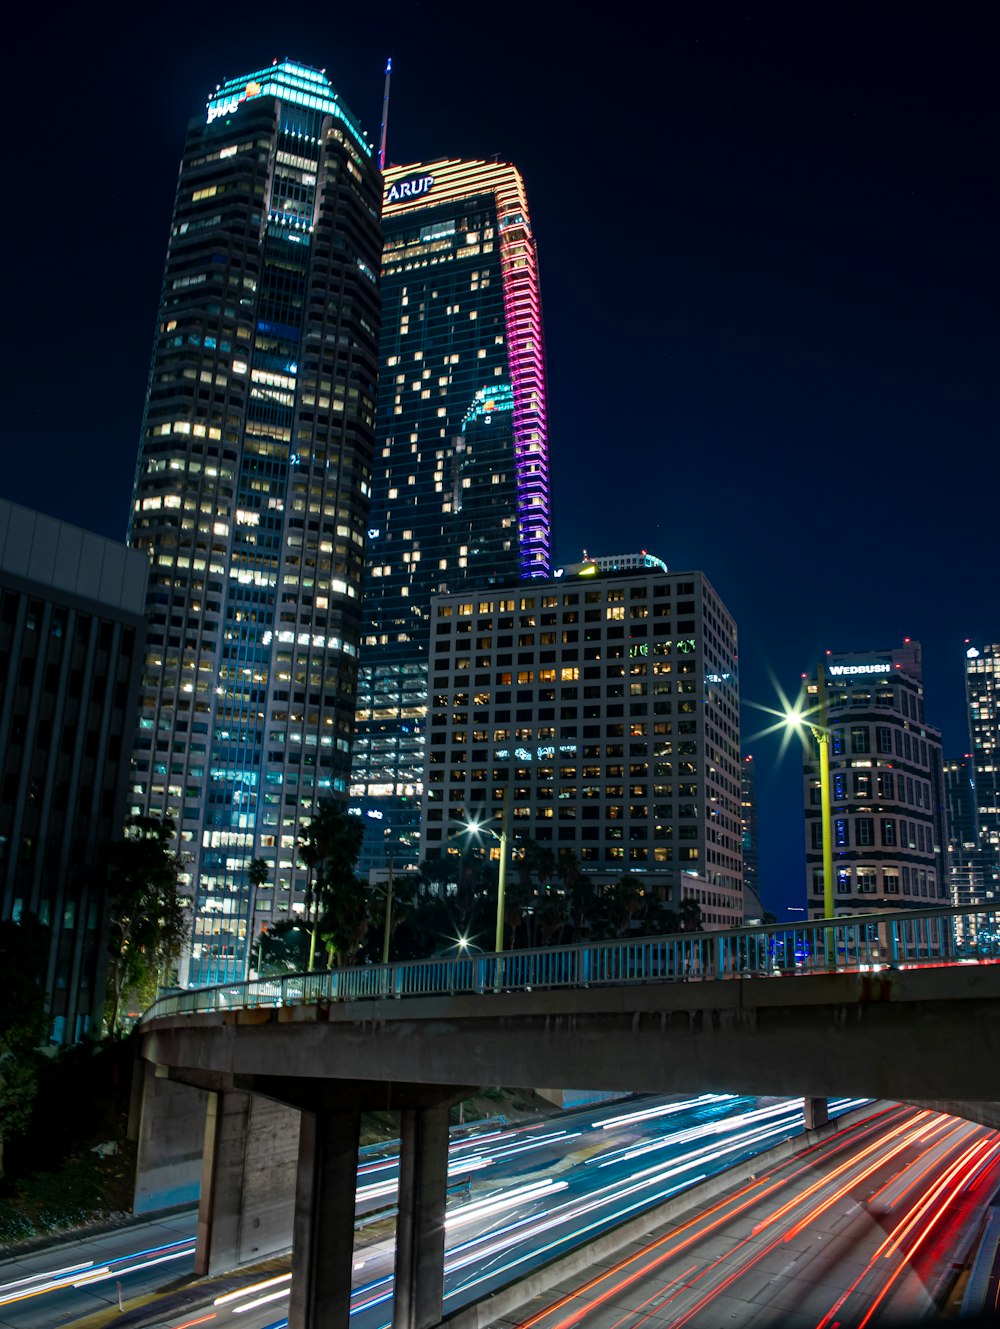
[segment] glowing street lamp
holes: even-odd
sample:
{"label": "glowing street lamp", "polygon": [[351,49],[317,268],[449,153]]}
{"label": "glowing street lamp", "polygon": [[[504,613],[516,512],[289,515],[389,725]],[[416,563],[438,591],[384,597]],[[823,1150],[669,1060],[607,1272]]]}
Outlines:
{"label": "glowing street lamp", "polygon": [[499,833],[485,823],[467,822],[467,828],[470,833],[477,835],[484,831],[499,842],[499,863],[495,950],[499,954],[504,950],[505,889],[511,814],[511,786],[509,782],[504,790]]}
{"label": "glowing street lamp", "polygon": [[834,917],[833,850],[831,820],[831,799],[829,757],[829,747],[830,731],[824,724],[818,723],[798,709],[787,712],[786,721],[789,727],[801,730],[807,727],[817,745],[819,756],[821,801],[824,918]]}

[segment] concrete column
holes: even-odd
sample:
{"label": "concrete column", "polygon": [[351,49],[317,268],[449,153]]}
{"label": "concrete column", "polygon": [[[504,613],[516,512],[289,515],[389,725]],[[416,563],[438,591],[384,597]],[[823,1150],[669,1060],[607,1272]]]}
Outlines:
{"label": "concrete column", "polygon": [[249,1132],[251,1095],[245,1092],[208,1093],[197,1228],[195,1274],[201,1276],[232,1270],[239,1262],[239,1254],[247,1141]]}
{"label": "concrete column", "polygon": [[804,1123],[807,1130],[816,1129],[827,1124],[829,1120],[828,1101],[827,1097],[807,1097],[803,1099],[804,1109]]}
{"label": "concrete column", "polygon": [[396,1248],[393,1329],[428,1329],[442,1319],[449,1114],[447,1106],[401,1110],[401,1140]]}
{"label": "concrete column", "polygon": [[292,1243],[299,1117],[298,1111],[242,1090],[209,1094],[206,1115],[195,1268],[200,1276],[225,1272],[287,1250]]}
{"label": "concrete column", "polygon": [[292,1289],[288,1321],[289,1329],[348,1329],[352,1275],[356,1183],[360,1137],[360,1111],[302,1111],[299,1140],[297,1185],[295,1205]]}
{"label": "concrete column", "polygon": [[134,1203],[133,1213],[140,1214],[196,1202],[199,1194],[206,1102],[206,1092],[165,1078],[151,1062],[144,1062]]}

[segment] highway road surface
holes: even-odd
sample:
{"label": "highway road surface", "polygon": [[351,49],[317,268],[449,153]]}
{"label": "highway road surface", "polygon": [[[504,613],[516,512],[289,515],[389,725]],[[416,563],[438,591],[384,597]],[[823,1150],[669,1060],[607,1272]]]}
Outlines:
{"label": "highway road surface", "polygon": [[753,1325],[757,1329],[859,1329],[895,1323],[913,1324],[932,1312],[952,1278],[954,1253],[1000,1187],[1000,1133],[959,1119],[896,1105],[769,1170],[595,1268],[546,1294],[510,1322],[522,1329],[700,1329]]}
{"label": "highway road surface", "polygon": [[[446,1310],[473,1301],[543,1262],[715,1172],[738,1164],[802,1130],[801,1100],[769,1100],[708,1094],[689,1099],[645,1097],[552,1116],[534,1125],[468,1128],[454,1132],[450,1149]],[[53,1329],[117,1304],[119,1285],[124,1306],[193,1272],[195,1213],[188,1212],[68,1242],[0,1263],[0,1325],[5,1329]],[[261,1280],[265,1287],[236,1287],[207,1296],[180,1316],[155,1321],[165,1326],[192,1322],[237,1325],[250,1329],[279,1324],[289,1296],[289,1277],[282,1271]],[[382,1223],[360,1229],[356,1242],[354,1316],[359,1329],[379,1329],[391,1319],[393,1242]],[[364,1223],[394,1204],[398,1163],[394,1147],[365,1149],[358,1174],[358,1220]],[[840,1112],[857,1105],[857,1100],[839,1100]]]}

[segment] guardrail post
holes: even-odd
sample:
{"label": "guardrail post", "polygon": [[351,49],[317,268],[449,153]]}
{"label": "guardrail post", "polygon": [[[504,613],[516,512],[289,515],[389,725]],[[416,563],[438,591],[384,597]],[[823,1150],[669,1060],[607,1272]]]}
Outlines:
{"label": "guardrail post", "polygon": [[576,980],[579,985],[585,987],[589,985],[590,977],[590,949],[581,947],[577,952],[577,973]]}

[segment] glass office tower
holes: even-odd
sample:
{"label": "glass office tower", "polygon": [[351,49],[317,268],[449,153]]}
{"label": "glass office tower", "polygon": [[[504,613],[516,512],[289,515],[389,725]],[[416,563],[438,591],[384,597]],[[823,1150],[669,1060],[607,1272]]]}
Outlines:
{"label": "glass office tower", "polygon": [[978,648],[971,644],[966,651],[965,675],[967,707],[971,752],[975,826],[978,843],[977,857],[982,875],[983,899],[1000,898],[1000,644],[992,643]]}
{"label": "glass office tower", "polygon": [[741,778],[740,800],[741,808],[741,836],[743,855],[743,884],[745,901],[755,910],[760,902],[759,857],[759,822],[755,783],[755,768],[753,755],[745,755],[740,768]]}
{"label": "glass office tower", "polygon": [[[193,934],[181,981],[210,984],[243,976],[255,920],[292,916],[303,908],[305,877],[296,860],[295,839],[320,797],[346,792],[350,763],[363,566],[373,454],[379,320],[380,178],[371,145],[323,73],[287,60],[227,81],[189,127],[177,185],[136,477],[130,541],[149,555],[148,632],[131,800],[134,810],[175,817],[193,905]],[[267,864],[264,883],[252,889],[248,867],[256,857]]]}
{"label": "glass office tower", "polygon": [[385,174],[383,206],[382,315],[376,458],[373,473],[351,806],[366,819],[362,869],[417,866],[425,732],[430,604],[431,594],[549,575],[550,543],[546,391],[536,246],[521,177],[510,164],[450,160],[389,169]]}

